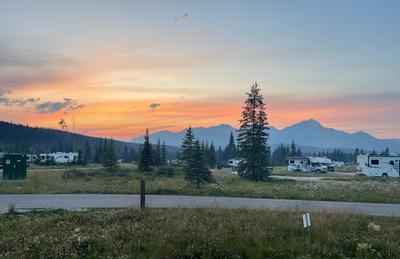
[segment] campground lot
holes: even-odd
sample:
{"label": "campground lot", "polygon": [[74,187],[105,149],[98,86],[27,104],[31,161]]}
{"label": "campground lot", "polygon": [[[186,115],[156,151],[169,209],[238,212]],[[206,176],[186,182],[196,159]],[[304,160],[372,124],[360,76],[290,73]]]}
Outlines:
{"label": "campground lot", "polygon": [[108,173],[99,165],[68,167],[41,167],[33,166],[28,169],[27,180],[21,181],[0,181],[0,194],[45,194],[80,193],[129,194],[139,194],[139,183],[142,178],[146,181],[146,193],[156,195],[167,195],[221,196],[259,198],[288,199],[332,201],[344,201],[382,203],[400,203],[400,180],[395,178],[385,180],[381,178],[371,178],[355,176],[354,168],[345,168],[336,173],[318,174],[290,173],[284,168],[274,168],[271,179],[265,182],[253,182],[241,179],[229,169],[217,170],[213,172],[215,182],[197,188],[185,181],[183,175],[178,168],[174,168],[174,175],[168,176],[160,174],[155,171],[147,174],[136,171],[136,166],[124,163],[119,171],[112,173]]}

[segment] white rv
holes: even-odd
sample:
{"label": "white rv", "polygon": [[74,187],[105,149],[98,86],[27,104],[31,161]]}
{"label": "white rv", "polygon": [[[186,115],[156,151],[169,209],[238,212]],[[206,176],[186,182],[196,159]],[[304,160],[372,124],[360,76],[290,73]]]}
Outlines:
{"label": "white rv", "polygon": [[64,152],[54,152],[56,153],[40,154],[40,163],[44,163],[43,164],[50,162],[54,162],[56,164],[66,164],[73,163],[78,161],[78,153],[74,152],[68,152],[70,153]]}
{"label": "white rv", "polygon": [[291,172],[305,172],[306,166],[307,168],[307,163],[309,163],[309,158],[307,157],[292,157],[288,159],[288,171]]}
{"label": "white rv", "polygon": [[334,171],[334,167],[332,166],[332,162],[330,159],[323,157],[292,157],[288,159],[288,171],[293,172],[293,171],[298,172],[303,172],[308,173],[312,172],[321,173],[326,173],[330,171]]}
{"label": "white rv", "polygon": [[34,163],[37,159],[38,158],[37,155],[33,154],[27,154],[27,163]]}
{"label": "white rv", "polygon": [[365,155],[359,155],[357,158],[357,175],[371,176],[394,177],[400,177],[400,155],[375,155],[367,154]]}

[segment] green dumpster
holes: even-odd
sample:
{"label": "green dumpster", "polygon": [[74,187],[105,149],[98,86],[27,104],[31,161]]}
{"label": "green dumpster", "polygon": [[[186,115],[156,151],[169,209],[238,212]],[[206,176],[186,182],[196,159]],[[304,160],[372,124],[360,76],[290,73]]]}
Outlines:
{"label": "green dumpster", "polygon": [[26,178],[27,164],[27,156],[22,154],[5,154],[3,157],[3,179],[6,180],[22,180]]}

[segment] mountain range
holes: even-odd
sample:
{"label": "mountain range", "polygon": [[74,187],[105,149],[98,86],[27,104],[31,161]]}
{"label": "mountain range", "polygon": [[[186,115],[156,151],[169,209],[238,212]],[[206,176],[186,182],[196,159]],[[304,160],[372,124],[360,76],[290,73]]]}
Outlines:
{"label": "mountain range", "polygon": [[[302,147],[303,151],[310,152],[339,148],[343,150],[352,151],[356,148],[363,149],[367,151],[373,151],[371,150],[381,151],[388,147],[390,151],[400,153],[400,139],[379,139],[365,132],[361,131],[354,133],[350,133],[332,128],[325,127],[320,123],[313,119],[303,121],[282,129],[278,129],[274,127],[270,127],[270,144],[273,148],[281,143],[285,144],[289,144],[293,141],[298,145]],[[236,131],[237,129],[227,124],[221,124],[221,125],[209,127],[201,127],[193,128],[194,135],[201,141],[207,141],[217,146],[225,147],[228,143],[230,133],[232,132],[236,138],[237,134]],[[186,130],[186,128],[178,132],[166,131],[155,132],[150,136],[153,142],[160,138],[160,141],[172,146],[180,146]],[[135,143],[143,143],[143,136],[131,139]]]}

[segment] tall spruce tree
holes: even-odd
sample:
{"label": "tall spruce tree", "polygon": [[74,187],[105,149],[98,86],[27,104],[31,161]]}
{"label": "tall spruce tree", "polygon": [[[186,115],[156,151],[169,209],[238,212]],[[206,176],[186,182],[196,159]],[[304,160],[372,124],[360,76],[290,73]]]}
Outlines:
{"label": "tall spruce tree", "polygon": [[213,143],[212,142],[208,151],[208,164],[210,168],[215,168],[217,163],[216,154],[216,152],[215,147]]}
{"label": "tall spruce tree", "polygon": [[164,165],[166,164],[167,157],[166,152],[166,146],[164,141],[161,148],[161,164]]}
{"label": "tall spruce tree", "polygon": [[113,171],[116,169],[117,165],[117,160],[115,148],[114,144],[112,139],[108,140],[105,140],[104,143],[102,150],[103,150],[103,158],[102,163],[105,168],[109,171]]}
{"label": "tall spruce tree", "polygon": [[227,161],[236,157],[236,147],[234,137],[232,131],[230,134],[229,141],[228,145],[225,147],[224,154],[224,160]]}
{"label": "tall spruce tree", "polygon": [[199,187],[201,183],[214,181],[211,172],[207,167],[204,161],[204,157],[202,153],[200,144],[198,140],[196,140],[193,144],[193,149],[192,150],[191,157],[188,161],[186,166],[184,167],[185,179],[193,183],[198,187]]}
{"label": "tall spruce tree", "polygon": [[154,163],[153,156],[152,146],[150,142],[149,130],[147,129],[144,137],[145,139],[144,143],[142,147],[142,152],[140,158],[138,167],[140,171],[142,171],[147,172],[152,171],[151,165],[155,164]]}
{"label": "tall spruce tree", "polygon": [[250,92],[247,93],[247,98],[245,102],[245,105],[240,122],[240,127],[238,131],[238,156],[241,160],[238,167],[238,175],[244,178],[256,181],[262,181],[268,178],[270,170],[270,149],[268,145],[269,129],[263,96],[261,94],[261,89],[259,88],[257,82],[251,86]]}
{"label": "tall spruce tree", "polygon": [[92,155],[91,148],[88,142],[89,141],[85,141],[83,149],[83,163],[86,164],[90,163],[92,160]]}
{"label": "tall spruce tree", "polygon": [[180,159],[182,160],[184,166],[187,165],[192,158],[192,157],[194,150],[194,137],[191,126],[190,125],[185,134],[185,136],[181,145],[180,155]]}

